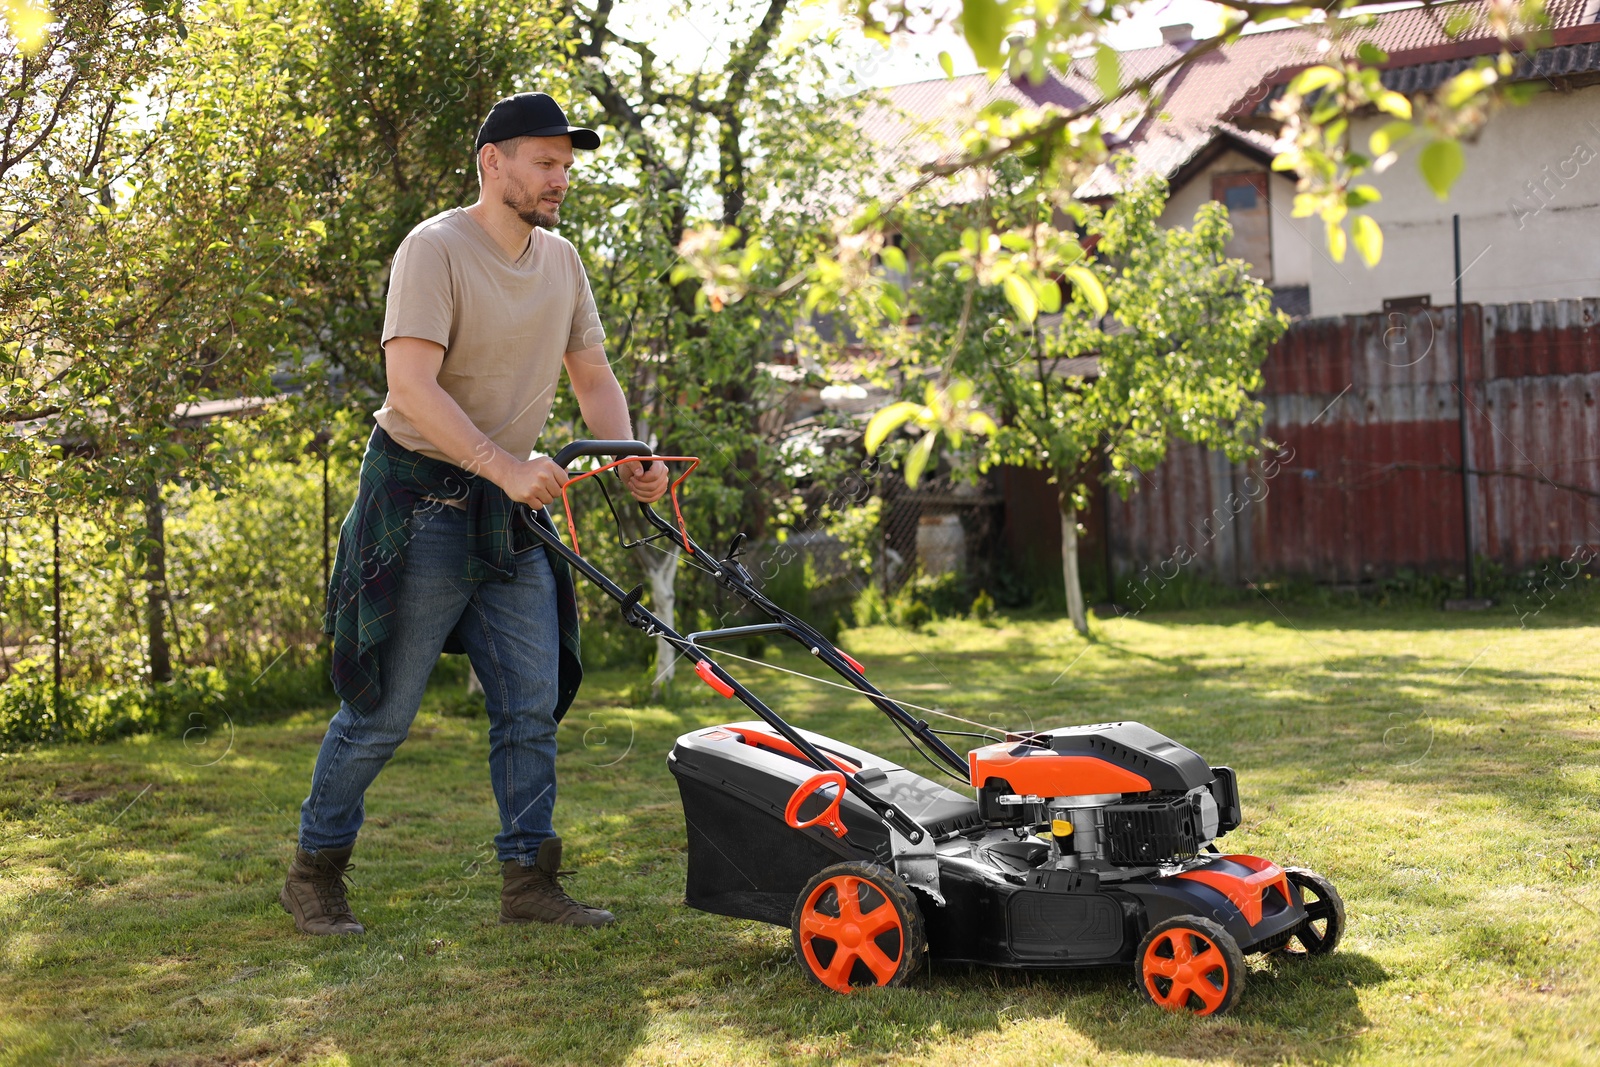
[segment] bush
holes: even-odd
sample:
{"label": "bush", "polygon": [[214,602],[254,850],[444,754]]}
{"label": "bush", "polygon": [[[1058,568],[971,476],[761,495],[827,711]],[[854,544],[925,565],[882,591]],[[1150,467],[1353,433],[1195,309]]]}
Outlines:
{"label": "bush", "polygon": [[210,667],[184,669],[171,682],[152,687],[140,684],[64,692],[55,700],[47,663],[24,673],[15,671],[0,695],[0,748],[10,749],[26,743],[71,741],[98,742],[137,734],[154,733],[181,736],[194,747],[225,734],[231,725],[241,725],[328,702],[333,696],[326,653],[319,653],[299,662],[281,660],[264,670],[229,673]]}
{"label": "bush", "polygon": [[962,617],[967,614],[973,601],[970,583],[964,574],[949,572],[938,576],[919,576],[908,585],[912,600],[924,603],[936,618]]}
{"label": "bush", "polygon": [[892,623],[891,607],[877,584],[869,584],[866,588],[856,599],[852,607],[854,622],[857,627],[864,627]]}
{"label": "bush", "polygon": [[811,552],[807,551],[787,565],[778,567],[762,583],[762,592],[780,606],[791,612],[823,634],[830,641],[836,640],[848,616],[855,615],[851,585],[844,579],[826,580],[820,575]]}
{"label": "bush", "polygon": [[916,575],[886,599],[877,586],[870,586],[857,597],[853,606],[853,618],[857,626],[888,624],[916,630],[937,619],[966,617],[982,597],[984,603],[978,610],[986,612],[985,617],[993,614],[996,604],[986,591],[974,596],[967,576],[952,572],[937,576]]}
{"label": "bush", "polygon": [[1040,560],[1031,553],[1018,557],[1003,552],[994,563],[991,586],[997,605],[1009,608],[1037,607],[1052,611],[1065,611],[1066,603],[1060,559]]}

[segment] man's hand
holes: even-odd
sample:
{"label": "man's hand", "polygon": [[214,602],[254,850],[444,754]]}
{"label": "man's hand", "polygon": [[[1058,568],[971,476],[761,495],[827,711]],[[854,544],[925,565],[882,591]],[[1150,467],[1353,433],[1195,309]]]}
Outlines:
{"label": "man's hand", "polygon": [[661,461],[652,461],[647,463],[630,462],[621,464],[617,469],[626,487],[638,502],[649,504],[654,502],[664,495],[668,487],[668,473],[666,464]]}
{"label": "man's hand", "polygon": [[560,496],[562,487],[568,479],[566,472],[549,457],[538,457],[531,460],[517,462],[508,475],[500,483],[502,489],[515,501],[527,504],[537,509],[544,507]]}

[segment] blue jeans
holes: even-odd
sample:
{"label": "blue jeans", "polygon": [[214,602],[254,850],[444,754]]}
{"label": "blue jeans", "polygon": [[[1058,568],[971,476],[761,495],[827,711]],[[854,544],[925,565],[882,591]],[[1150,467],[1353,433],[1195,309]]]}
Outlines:
{"label": "blue jeans", "polygon": [[300,846],[310,852],[353,845],[364,818],[364,793],[407,735],[430,675],[450,634],[455,632],[484,688],[489,720],[489,766],[502,827],[495,839],[498,858],[533,865],[540,844],[553,835],[559,648],[559,634],[554,579],[542,544],[517,554],[514,582],[464,580],[468,523],[463,510],[424,501],[411,517],[412,536],[404,556],[398,611],[392,634],[379,653],[382,697],[367,715],[342,702],[321,744],[309,793],[301,808]]}

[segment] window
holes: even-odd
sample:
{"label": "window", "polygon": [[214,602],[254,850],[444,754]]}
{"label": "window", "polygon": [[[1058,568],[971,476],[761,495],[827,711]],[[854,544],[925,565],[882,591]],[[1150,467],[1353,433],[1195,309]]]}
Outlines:
{"label": "window", "polygon": [[1225,190],[1224,203],[1230,214],[1236,211],[1253,210],[1258,206],[1258,200],[1257,191],[1254,185],[1248,184],[1231,185]]}

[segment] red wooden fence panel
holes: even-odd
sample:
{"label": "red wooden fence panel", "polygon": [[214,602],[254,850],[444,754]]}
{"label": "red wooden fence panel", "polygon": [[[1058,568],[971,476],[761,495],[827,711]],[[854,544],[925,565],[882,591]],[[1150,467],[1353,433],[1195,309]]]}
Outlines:
{"label": "red wooden fence panel", "polygon": [[[1113,501],[1108,517],[1114,554],[1120,571],[1159,567],[1176,556],[1226,582],[1299,574],[1330,582],[1355,582],[1389,575],[1403,568],[1460,574],[1464,553],[1454,309],[1421,310],[1299,322],[1276,345],[1265,366],[1266,434],[1280,448],[1277,457],[1239,467],[1180,442],[1127,502]],[[1474,538],[1479,556],[1519,569],[1600,541],[1600,300],[1465,307],[1464,345],[1468,415]]]}

